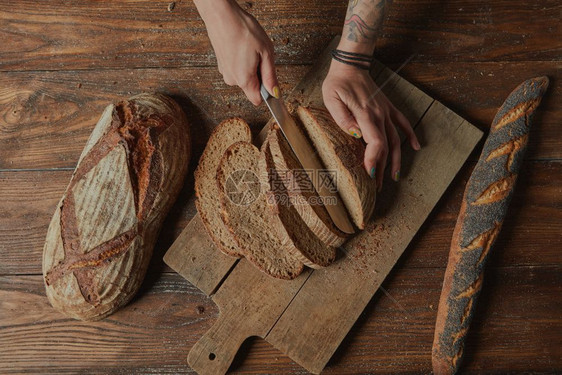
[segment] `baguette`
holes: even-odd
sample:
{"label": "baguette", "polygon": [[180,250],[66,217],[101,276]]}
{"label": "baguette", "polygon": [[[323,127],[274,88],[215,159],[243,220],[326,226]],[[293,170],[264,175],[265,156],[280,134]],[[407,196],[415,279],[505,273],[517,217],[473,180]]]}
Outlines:
{"label": "baguette", "polygon": [[54,308],[75,319],[98,320],[112,313],[127,303],[139,289],[147,269],[161,224],[183,185],[189,159],[190,147],[187,120],[179,106],[169,98],[156,94],[141,94],[106,108],[86,144],[70,182],[53,215],[47,234],[43,254],[43,272],[47,297]]}
{"label": "baguette", "polygon": [[529,131],[533,116],[548,86],[548,77],[538,77],[524,82],[511,93],[497,113],[477,164],[467,184],[453,235],[437,316],[432,353],[432,366],[435,374],[453,374],[458,370],[463,354],[464,341],[476,306],[477,298],[482,288],[484,267],[501,228],[523,159],[527,144]]}

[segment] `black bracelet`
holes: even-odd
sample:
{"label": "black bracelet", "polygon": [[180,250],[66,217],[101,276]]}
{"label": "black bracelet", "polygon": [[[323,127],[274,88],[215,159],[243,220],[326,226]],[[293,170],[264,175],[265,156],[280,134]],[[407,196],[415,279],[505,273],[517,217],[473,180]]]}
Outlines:
{"label": "black bracelet", "polygon": [[[331,54],[333,59],[339,62],[365,70],[370,70],[372,62],[372,58],[369,58],[369,60],[362,59],[360,60],[355,58],[353,59],[347,57],[337,52],[339,50],[333,50]],[[367,55],[362,55],[365,56]]]}
{"label": "black bracelet", "polygon": [[349,52],[337,49],[334,49],[333,52],[335,54],[339,56],[337,57],[341,57],[354,61],[360,61],[365,62],[372,63],[373,59],[373,56],[364,54]]}

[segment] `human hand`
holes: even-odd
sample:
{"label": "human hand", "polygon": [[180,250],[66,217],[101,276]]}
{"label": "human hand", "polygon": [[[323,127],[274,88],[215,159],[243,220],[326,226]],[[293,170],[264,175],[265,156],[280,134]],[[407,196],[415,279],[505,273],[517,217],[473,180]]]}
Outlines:
{"label": "human hand", "polygon": [[413,150],[420,150],[420,145],[414,132],[409,122],[401,112],[395,108],[377,86],[367,71],[333,60],[328,73],[323,83],[322,90],[325,105],[336,122],[345,132],[357,138],[363,138],[366,143],[366,148],[364,158],[364,166],[371,177],[376,179],[378,190],[382,188],[383,177],[389,153],[391,158],[391,174],[395,182],[399,180],[401,159],[400,139],[396,127],[400,128],[406,136]]}
{"label": "human hand", "polygon": [[260,80],[258,72],[264,85],[270,94],[278,98],[280,94],[274,63],[274,50],[272,42],[255,18],[237,5],[236,1],[224,0],[209,1],[205,0],[196,0],[196,5],[205,22],[210,40],[217,58],[219,71],[222,75],[225,83],[231,86],[236,85],[240,87],[252,103],[257,106],[262,102],[260,91]]}

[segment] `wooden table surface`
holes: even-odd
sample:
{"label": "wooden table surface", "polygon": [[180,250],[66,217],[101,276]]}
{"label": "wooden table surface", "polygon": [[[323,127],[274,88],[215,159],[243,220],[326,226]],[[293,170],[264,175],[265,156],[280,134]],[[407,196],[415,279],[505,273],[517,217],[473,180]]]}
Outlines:
{"label": "wooden table surface", "polygon": [[[141,292],[126,308],[99,323],[71,321],[51,308],[45,296],[41,273],[42,246],[50,218],[68,182],[79,155],[103,108],[110,102],[147,90],[169,93],[183,105],[193,125],[194,152],[191,172],[213,127],[224,118],[236,115],[246,118],[256,133],[269,119],[264,107],[254,108],[237,88],[224,85],[202,22],[190,0],[171,1],[50,1],[5,0],[0,3],[0,371],[4,373],[172,373],[192,373],[185,360],[190,348],[215,320],[218,312],[212,301],[162,263],[162,256],[194,213],[192,172],[180,198],[167,219]],[[536,117],[526,159],[506,221],[486,270],[485,285],[466,346],[465,373],[562,373],[562,129],[559,122],[562,117],[560,2],[555,0],[440,1],[396,0],[385,22],[375,55],[384,63],[396,69],[412,56],[400,74],[483,130],[487,130],[498,107],[513,88],[527,78],[547,74],[552,85]],[[480,152],[478,147],[325,369],[325,374],[390,373],[429,373],[434,322],[451,236],[465,183]],[[321,50],[341,29],[347,1],[325,0],[241,1],[242,6],[255,15],[274,41],[282,90],[289,90],[300,80]],[[261,339],[248,339],[231,368],[232,373],[302,374],[307,372]]]}

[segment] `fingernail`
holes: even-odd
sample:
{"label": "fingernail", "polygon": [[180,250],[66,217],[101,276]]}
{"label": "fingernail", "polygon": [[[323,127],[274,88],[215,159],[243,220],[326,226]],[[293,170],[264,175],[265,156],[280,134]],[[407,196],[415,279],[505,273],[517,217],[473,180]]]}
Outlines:
{"label": "fingernail", "polygon": [[370,176],[371,178],[375,178],[376,170],[375,166],[374,168],[373,166],[370,171]]}
{"label": "fingernail", "polygon": [[418,151],[422,148],[421,147],[418,141],[416,140],[414,144],[414,148],[417,152]]}
{"label": "fingernail", "polygon": [[360,129],[356,128],[357,127],[353,127],[348,129],[349,134],[356,138],[360,138],[362,137],[362,133],[361,133]]}
{"label": "fingernail", "polygon": [[278,85],[274,86],[272,90],[273,92],[273,96],[278,99],[280,98],[280,90],[278,86],[276,86]]}
{"label": "fingernail", "polygon": [[400,172],[399,170],[395,172],[394,175],[394,181],[398,182],[400,178]]}

